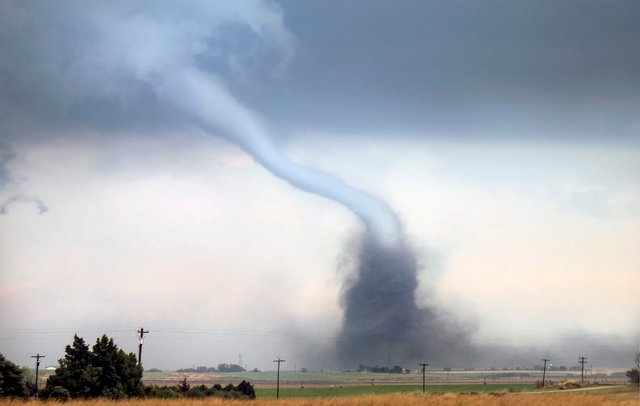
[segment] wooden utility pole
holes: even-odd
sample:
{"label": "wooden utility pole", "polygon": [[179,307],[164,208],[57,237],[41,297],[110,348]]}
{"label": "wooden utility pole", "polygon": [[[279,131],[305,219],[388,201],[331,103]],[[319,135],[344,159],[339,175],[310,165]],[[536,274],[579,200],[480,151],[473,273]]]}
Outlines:
{"label": "wooden utility pole", "polygon": [[38,387],[39,371],[40,359],[45,357],[45,355],[40,355],[38,352],[35,356],[31,356],[31,358],[35,358],[36,360],[36,369],[35,388],[35,396],[33,397],[37,398],[38,396]]}
{"label": "wooden utility pole", "polygon": [[146,334],[150,332],[148,330],[144,330],[141,326],[141,328],[135,332],[139,333],[139,342],[138,361],[138,365],[142,366],[141,362],[141,359],[142,349],[144,338],[144,334]]}
{"label": "wooden utility pole", "polygon": [[583,384],[584,380],[584,366],[586,362],[587,358],[583,356],[582,356],[580,357],[579,358],[579,362],[581,365],[581,381]]}
{"label": "wooden utility pole", "polygon": [[419,364],[422,368],[422,385],[423,395],[426,391],[426,380],[425,382],[426,366],[430,365],[427,363],[421,363]]}
{"label": "wooden utility pole", "polygon": [[543,371],[543,375],[542,386],[544,389],[545,384],[546,368],[546,363],[551,360],[545,358],[541,360],[544,362]]}
{"label": "wooden utility pole", "polygon": [[272,362],[276,362],[278,364],[277,369],[277,378],[276,395],[277,400],[279,397],[279,384],[280,368],[280,364],[283,362],[285,362],[285,360],[281,359],[278,357],[277,359]]}

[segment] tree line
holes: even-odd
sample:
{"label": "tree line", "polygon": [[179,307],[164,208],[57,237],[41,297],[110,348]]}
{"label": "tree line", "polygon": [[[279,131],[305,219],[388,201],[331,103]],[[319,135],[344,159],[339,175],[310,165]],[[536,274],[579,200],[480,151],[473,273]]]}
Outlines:
{"label": "tree line", "polygon": [[[113,340],[105,335],[97,339],[95,344],[90,348],[81,337],[75,335],[72,344],[65,346],[65,356],[59,360],[59,366],[47,380],[45,386],[38,394],[38,398],[61,400],[73,398],[85,399],[103,397],[113,399],[136,397],[197,397],[216,396],[232,398],[256,398],[252,384],[244,381],[237,386],[229,385],[223,387],[219,385],[208,388],[203,385],[191,389],[185,379],[182,384],[175,387],[146,386],[142,382],[142,367],[133,353],[126,353],[115,344]],[[0,397],[24,398],[33,394],[33,388],[28,385],[23,370],[0,354]]]}
{"label": "tree line", "polygon": [[184,368],[176,370],[176,372],[183,373],[201,373],[224,372],[242,372],[246,369],[237,364],[220,363],[217,367],[212,367],[200,366],[193,368]]}
{"label": "tree line", "polygon": [[382,373],[393,373],[400,374],[406,371],[400,366],[396,365],[392,367],[378,366],[369,366],[360,364],[357,370],[359,372]]}
{"label": "tree line", "polygon": [[161,386],[153,385],[144,387],[146,397],[165,399],[186,398],[196,398],[200,399],[208,397],[218,397],[234,399],[246,398],[251,399],[255,399],[255,392],[253,386],[248,382],[244,380],[236,386],[229,384],[225,386],[218,384],[208,387],[204,385],[191,386],[185,377],[180,384],[173,386]]}

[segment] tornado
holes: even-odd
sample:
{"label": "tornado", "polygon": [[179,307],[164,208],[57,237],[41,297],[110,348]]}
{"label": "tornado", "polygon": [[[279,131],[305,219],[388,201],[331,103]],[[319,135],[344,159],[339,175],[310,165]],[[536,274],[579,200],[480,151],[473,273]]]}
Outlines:
{"label": "tornado", "polygon": [[[417,297],[419,261],[404,233],[402,222],[386,202],[323,171],[294,162],[283,153],[274,142],[268,125],[261,116],[238,100],[226,85],[231,72],[243,61],[268,55],[265,65],[274,57],[284,64],[292,57],[294,40],[284,25],[281,9],[268,2],[182,3],[178,6],[141,2],[122,2],[106,9],[89,2],[80,7],[75,2],[55,2],[0,3],[6,12],[1,15],[22,17],[4,19],[0,25],[1,38],[14,38],[11,27],[31,33],[30,43],[43,45],[38,47],[20,47],[17,57],[6,58],[5,64],[17,79],[16,84],[33,82],[22,72],[37,72],[44,89],[57,95],[42,102],[52,104],[52,117],[77,114],[75,125],[105,126],[99,115],[83,114],[84,100],[94,106],[113,105],[121,126],[149,123],[148,113],[156,121],[191,130],[195,127],[212,136],[219,136],[237,145],[271,173],[299,189],[319,196],[348,208],[364,225],[356,247],[348,252],[355,266],[345,280],[339,297],[343,312],[340,331],[330,342],[338,361],[344,360],[345,366],[361,363],[404,362],[415,356],[437,357],[445,353],[459,337],[438,310],[416,304],[426,302]],[[240,28],[250,38],[235,45],[224,40],[228,27]],[[16,201],[32,201],[44,213],[46,206],[33,198],[21,196],[0,203],[0,216]],[[7,155],[0,157],[0,189],[6,176]],[[48,22],[47,29],[32,30],[33,25]],[[34,61],[27,70],[22,68],[20,61]]]}
{"label": "tornado", "polygon": [[339,363],[349,366],[364,363],[406,362],[420,356],[439,357],[451,352],[465,336],[451,331],[439,318],[436,310],[418,307],[416,300],[418,281],[418,264],[415,254],[406,241],[401,222],[398,217],[385,202],[374,196],[347,184],[336,177],[316,169],[296,163],[283,154],[274,144],[265,125],[257,114],[240,103],[215,75],[203,73],[193,67],[174,71],[157,84],[157,93],[161,99],[177,108],[193,122],[212,135],[220,135],[239,146],[270,172],[295,187],[343,205],[355,214],[365,226],[357,248],[351,254],[357,264],[352,274],[344,283],[341,295],[343,314],[342,326],[335,343]]}

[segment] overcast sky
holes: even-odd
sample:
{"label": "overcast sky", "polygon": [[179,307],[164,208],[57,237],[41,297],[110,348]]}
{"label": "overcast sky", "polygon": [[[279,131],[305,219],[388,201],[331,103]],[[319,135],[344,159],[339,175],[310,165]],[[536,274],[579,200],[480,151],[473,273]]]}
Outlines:
{"label": "overcast sky", "polygon": [[55,364],[76,332],[90,342],[105,332],[127,351],[136,350],[136,328],[150,329],[143,356],[145,367],[174,368],[242,361],[250,368],[269,368],[277,355],[292,365],[332,367],[305,356],[309,343],[330,347],[341,325],[341,284],[348,278],[353,248],[364,229],[358,217],[337,202],[295,188],[266,170],[249,133],[258,132],[296,162],[318,169],[386,202],[399,217],[420,261],[418,304],[443,308],[481,344],[533,346],[570,364],[581,354],[564,354],[560,343],[570,339],[578,352],[595,339],[604,351],[634,351],[640,341],[640,51],[640,2],[633,1],[400,1],[87,2],[0,1],[0,352],[19,364],[30,365],[34,353],[46,354],[45,364]]}

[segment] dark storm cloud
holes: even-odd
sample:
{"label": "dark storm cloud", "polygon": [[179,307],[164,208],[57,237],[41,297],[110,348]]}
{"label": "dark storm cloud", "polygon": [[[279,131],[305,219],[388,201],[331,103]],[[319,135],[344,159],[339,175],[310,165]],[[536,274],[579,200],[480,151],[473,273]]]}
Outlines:
{"label": "dark storm cloud", "polygon": [[[242,24],[212,22],[215,29],[203,39],[204,46],[195,53],[195,65],[224,77],[227,85],[244,103],[269,117],[273,125],[293,136],[297,129],[368,133],[423,133],[433,131],[471,136],[504,135],[518,136],[547,134],[556,136],[595,135],[632,138],[639,132],[640,99],[640,5],[635,1],[377,1],[281,1],[285,24],[295,35],[296,56]],[[107,21],[117,14],[135,17],[145,13],[171,28],[170,20],[203,21],[194,8],[168,2],[113,3],[104,11],[91,2],[3,2],[0,15],[0,114],[6,127],[32,125],[36,117],[52,125],[67,125],[70,121],[108,128],[126,128],[136,124],[164,126],[180,123],[181,117],[161,105],[149,84],[124,67],[105,66],[100,59],[85,58],[101,34],[95,21]],[[107,79],[108,86],[97,93],[93,82]],[[140,42],[139,51],[144,55],[147,46]],[[215,16],[220,2],[209,15]]]}
{"label": "dark storm cloud", "polygon": [[[108,76],[101,66],[86,66],[86,57],[96,38],[96,30],[87,18],[92,16],[92,7],[90,3],[72,2],[3,2],[0,6],[0,48],[4,57],[0,60],[0,113],[5,127],[4,136],[14,135],[23,136],[27,130],[39,129],[39,136],[48,137],[52,129],[71,127],[84,124],[101,127],[115,127],[123,125],[134,115],[137,121],[154,101],[145,91],[144,83],[135,83],[126,73],[108,72]],[[98,92],[99,85],[93,81],[100,81],[104,88]],[[125,94],[119,91],[125,87],[129,88]]]}
{"label": "dark storm cloud", "polygon": [[149,132],[158,127],[185,126],[184,117],[159,101],[153,85],[153,71],[162,71],[174,64],[194,65],[230,80],[242,80],[258,72],[268,72],[274,75],[285,67],[291,56],[286,32],[282,31],[277,6],[268,2],[250,1],[239,5],[229,1],[212,4],[193,2],[115,2],[106,7],[101,3],[68,1],[54,2],[21,1],[0,3],[0,48],[3,56],[0,60],[0,115],[4,128],[2,132],[3,137],[18,133],[24,137],[24,129],[37,128],[40,136],[47,136],[47,130],[83,126],[108,130],[143,128]]}
{"label": "dark storm cloud", "polygon": [[307,127],[377,133],[422,132],[433,130],[481,135],[510,133],[514,136],[550,133],[558,135],[601,134],[629,137],[640,132],[637,116],[640,110],[640,4],[636,1],[408,1],[283,2],[287,25],[298,37],[299,50],[296,60],[280,83],[263,94],[259,108],[295,128]]}

